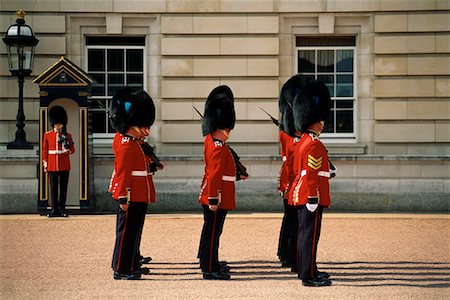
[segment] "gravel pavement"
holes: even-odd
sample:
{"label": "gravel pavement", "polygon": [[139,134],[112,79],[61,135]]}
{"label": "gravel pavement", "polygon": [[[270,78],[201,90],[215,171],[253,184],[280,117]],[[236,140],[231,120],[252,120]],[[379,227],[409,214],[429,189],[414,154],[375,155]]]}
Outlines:
{"label": "gravel pavement", "polygon": [[277,243],[282,214],[268,214],[230,213],[226,220],[220,246],[220,259],[228,261],[231,268],[231,281],[207,281],[202,279],[196,258],[202,222],[202,214],[147,214],[141,248],[141,252],[154,258],[150,264],[151,274],[138,281],[117,281],[112,279],[111,258],[114,243],[115,215],[74,216],[50,219],[34,215],[0,215],[0,299],[9,299],[301,299],[450,299],[450,215],[394,214],[345,214],[325,213],[318,253],[318,267],[332,275],[333,286],[319,288],[303,287],[295,275],[285,268],[281,268],[276,256]]}

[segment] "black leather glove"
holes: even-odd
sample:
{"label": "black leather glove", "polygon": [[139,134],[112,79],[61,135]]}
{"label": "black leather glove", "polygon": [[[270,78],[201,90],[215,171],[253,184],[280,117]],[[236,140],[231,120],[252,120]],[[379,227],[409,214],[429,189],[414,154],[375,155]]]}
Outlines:
{"label": "black leather glove", "polygon": [[330,177],[330,178],[334,178],[335,177],[337,172],[336,173],[337,169],[336,166],[330,161],[329,161]]}

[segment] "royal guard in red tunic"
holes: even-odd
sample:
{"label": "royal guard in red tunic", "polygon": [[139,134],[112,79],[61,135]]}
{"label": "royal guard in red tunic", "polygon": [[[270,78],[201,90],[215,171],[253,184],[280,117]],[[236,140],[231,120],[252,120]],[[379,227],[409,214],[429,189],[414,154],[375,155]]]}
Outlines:
{"label": "royal guard in red tunic", "polygon": [[319,136],[323,129],[330,110],[330,96],[326,85],[318,81],[312,81],[306,84],[294,101],[293,112],[296,129],[303,133],[296,152],[297,175],[289,192],[289,202],[297,208],[298,224],[298,243],[297,247],[298,277],[305,286],[327,286],[332,284],[328,273],[318,271],[316,262],[317,248],[320,234],[323,208],[330,207],[330,193],[329,189],[330,167],[327,151],[323,143],[319,140]]}
{"label": "royal guard in red tunic", "polygon": [[278,190],[282,198],[286,190],[288,184],[287,161],[287,157],[288,149],[292,146],[293,142],[293,141],[292,137],[287,134],[284,130],[280,129],[279,134],[280,151],[280,155],[282,159],[282,164],[280,168],[278,179]]}
{"label": "royal guard in red tunic", "polygon": [[283,267],[290,267],[296,270],[296,260],[295,255],[296,251],[297,231],[298,226],[296,208],[288,204],[287,192],[291,186],[296,174],[293,170],[294,168],[294,155],[296,146],[300,138],[301,133],[297,132],[296,133],[292,111],[293,101],[304,83],[302,79],[299,75],[295,75],[288,80],[283,86],[280,93],[279,102],[279,108],[281,116],[280,121],[280,141],[282,157],[283,162],[279,174],[279,181],[278,190],[282,196],[284,208],[284,213],[280,230],[278,249],[277,253]]}
{"label": "royal guard in red tunic", "polygon": [[204,279],[221,280],[230,279],[229,268],[225,263],[219,263],[218,252],[219,242],[227,212],[235,208],[235,181],[249,177],[234,151],[228,146],[226,142],[232,129],[234,128],[235,122],[234,98],[231,89],[226,86],[219,86],[212,91],[206,101],[202,127],[204,138],[204,151],[205,169],[199,197],[199,201],[203,208],[204,218],[204,224],[200,241],[200,264]]}
{"label": "royal guard in red tunic", "polygon": [[116,131],[113,143],[114,161],[114,168],[109,188],[113,199],[118,203],[116,229],[116,239],[112,263],[114,274],[113,279],[133,280],[141,278],[141,274],[149,274],[149,269],[141,267],[139,247],[147,208],[148,204],[157,201],[152,176],[155,171],[162,168],[162,164],[151,159],[146,152],[146,144],[144,140],[150,133],[150,127],[155,119],[155,108],[151,97],[144,91],[135,92],[129,88],[124,88],[116,92],[112,100],[110,111],[110,118],[111,124]]}
{"label": "royal guard in red tunic", "polygon": [[66,131],[67,121],[67,114],[63,107],[59,106],[53,106],[49,111],[49,116],[50,124],[54,129],[45,133],[42,142],[42,161],[44,172],[48,172],[50,187],[50,201],[51,211],[47,217],[67,217],[66,206],[67,190],[70,168],[70,160],[69,155],[75,153],[74,143],[72,139],[72,135]]}

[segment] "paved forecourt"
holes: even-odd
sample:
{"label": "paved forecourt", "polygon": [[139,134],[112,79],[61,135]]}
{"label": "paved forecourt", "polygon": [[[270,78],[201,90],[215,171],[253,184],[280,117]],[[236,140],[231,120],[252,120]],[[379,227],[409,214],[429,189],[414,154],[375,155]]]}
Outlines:
{"label": "paved forecourt", "polygon": [[92,298],[109,299],[139,298],[146,299],[282,299],[306,297],[325,299],[447,299],[450,292],[450,215],[398,214],[325,214],[318,254],[319,268],[331,274],[333,283],[332,287],[314,288],[303,287],[295,274],[280,266],[275,255],[282,214],[248,214],[230,213],[226,220],[220,246],[220,258],[227,261],[231,267],[231,281],[203,281],[196,258],[202,222],[202,214],[147,214],[141,249],[143,254],[152,256],[153,260],[149,265],[151,273],[139,281],[114,281],[110,267],[114,240],[115,215],[71,216],[65,219],[54,219],[33,215],[0,215],[0,294],[2,299],[88,299]]}

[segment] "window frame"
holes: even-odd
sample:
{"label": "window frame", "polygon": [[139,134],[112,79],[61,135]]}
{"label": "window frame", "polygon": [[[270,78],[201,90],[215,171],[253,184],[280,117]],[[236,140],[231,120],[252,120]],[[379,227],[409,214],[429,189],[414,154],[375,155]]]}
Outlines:
{"label": "window frame", "polygon": [[[299,50],[314,50],[316,59],[317,59],[317,50],[334,50],[334,62],[336,62],[336,50],[353,50],[353,97],[338,97],[334,96],[330,98],[334,101],[347,100],[353,100],[353,133],[322,133],[321,138],[323,141],[333,143],[333,142],[340,143],[356,143],[358,134],[357,117],[358,106],[357,87],[357,70],[357,49],[356,45],[354,46],[295,46],[295,73],[298,73]],[[336,76],[341,73],[336,72],[336,63],[334,63],[334,67],[333,74],[335,84],[334,85],[334,95],[336,95],[336,91],[337,85]],[[305,73],[309,75],[313,75],[316,80],[317,76],[321,74],[317,72],[317,64],[315,64],[315,68],[314,73]],[[324,73],[328,75],[328,72]],[[336,118],[333,119],[336,121]],[[336,112],[336,106],[335,109]]]}
{"label": "window frame", "polygon": [[[131,49],[136,49],[143,50],[143,68],[142,72],[143,80],[143,89],[147,91],[147,49],[146,45],[85,45],[85,67],[86,73],[90,74],[88,67],[89,62],[88,53],[89,49],[101,49],[105,51],[105,52],[109,49],[119,49],[124,50],[124,71],[114,71],[108,72],[106,69],[104,72],[106,75],[111,74],[124,74],[125,82],[127,73],[135,74],[140,73],[135,71],[131,72],[126,70],[126,50]],[[114,133],[103,132],[105,133],[92,133],[93,135],[94,143],[106,143],[105,139],[109,141],[114,137]],[[90,100],[107,100],[108,105],[109,107],[109,102],[112,98],[112,96],[94,96],[90,95]],[[108,80],[108,76],[105,76],[105,85],[106,95],[108,87],[107,84]],[[105,54],[105,70],[107,67],[107,60]],[[106,108],[106,116],[108,113],[108,108]],[[101,72],[94,72],[96,71],[90,73],[100,73]],[[96,111],[99,109],[93,109]],[[108,121],[108,117],[106,119],[108,123]],[[91,107],[90,111],[93,110]]]}

